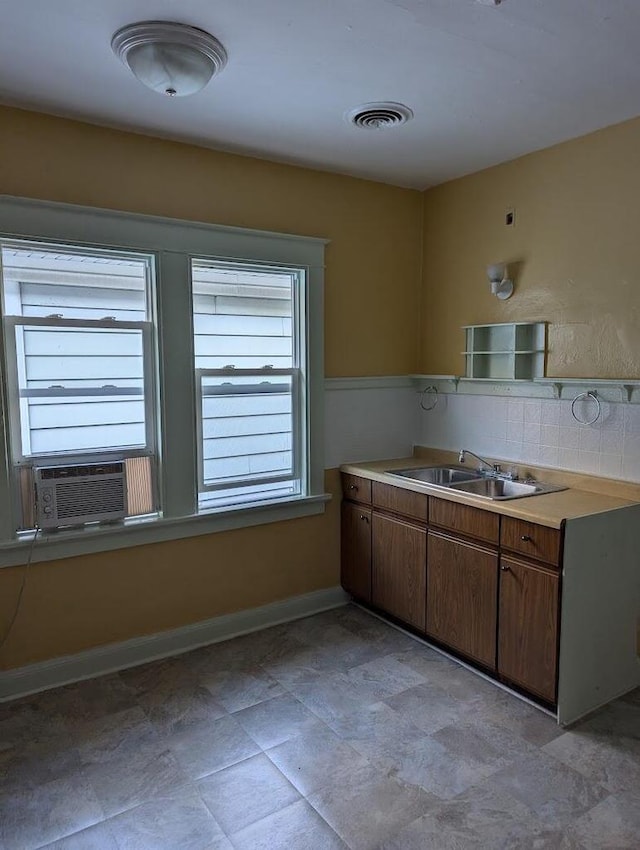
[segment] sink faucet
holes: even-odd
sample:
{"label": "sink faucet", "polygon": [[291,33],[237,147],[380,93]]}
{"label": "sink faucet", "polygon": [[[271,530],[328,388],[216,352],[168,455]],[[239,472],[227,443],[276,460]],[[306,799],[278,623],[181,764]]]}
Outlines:
{"label": "sink faucet", "polygon": [[460,450],[458,459],[460,463],[464,464],[466,455],[470,455],[478,460],[493,476],[501,473],[501,468],[499,464],[492,464],[475,453],[464,448]]}

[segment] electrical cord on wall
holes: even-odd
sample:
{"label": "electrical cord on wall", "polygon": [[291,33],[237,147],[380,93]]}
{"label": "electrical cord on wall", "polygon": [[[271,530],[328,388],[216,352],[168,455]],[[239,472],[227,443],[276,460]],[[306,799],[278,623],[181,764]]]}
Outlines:
{"label": "electrical cord on wall", "polygon": [[24,567],[24,572],[14,611],[9,623],[8,627],[0,642],[0,651],[3,649],[12,631],[19,614],[24,593],[27,582],[27,577],[32,560],[35,543],[41,529],[37,524],[32,538],[26,563]]}

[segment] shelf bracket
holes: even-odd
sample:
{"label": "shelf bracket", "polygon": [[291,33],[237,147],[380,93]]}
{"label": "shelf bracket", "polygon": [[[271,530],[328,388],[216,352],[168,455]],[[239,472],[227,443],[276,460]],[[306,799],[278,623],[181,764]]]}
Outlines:
{"label": "shelf bracket", "polygon": [[623,384],[621,389],[624,397],[626,394],[626,400],[629,404],[631,402],[633,393],[635,386],[631,384]]}
{"label": "shelf bracket", "polygon": [[556,399],[560,399],[562,392],[562,383],[558,382],[553,382],[551,386],[552,386],[553,396]]}

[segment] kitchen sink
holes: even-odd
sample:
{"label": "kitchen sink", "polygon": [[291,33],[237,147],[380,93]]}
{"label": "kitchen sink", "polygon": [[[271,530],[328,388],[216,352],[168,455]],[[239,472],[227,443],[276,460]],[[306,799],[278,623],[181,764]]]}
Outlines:
{"label": "kitchen sink", "polygon": [[536,483],[525,483],[497,478],[484,478],[480,480],[464,482],[453,485],[449,488],[459,491],[481,496],[495,500],[500,500],[518,498],[539,494],[543,492],[549,492],[543,486]]}
{"label": "kitchen sink", "polygon": [[481,473],[471,470],[456,467],[438,466],[433,467],[424,467],[395,470],[388,470],[388,474],[400,476],[411,480],[438,486],[450,487],[454,484],[461,482],[468,482],[483,478]]}
{"label": "kitchen sink", "polygon": [[388,470],[387,474],[404,478],[413,481],[473,495],[492,500],[509,500],[565,490],[566,487],[531,480],[519,481],[456,467],[436,466],[434,467],[423,467],[394,470]]}

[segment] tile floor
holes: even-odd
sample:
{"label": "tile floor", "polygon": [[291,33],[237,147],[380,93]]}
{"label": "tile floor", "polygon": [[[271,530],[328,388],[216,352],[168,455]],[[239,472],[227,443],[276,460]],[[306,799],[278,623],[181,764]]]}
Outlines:
{"label": "tile floor", "polygon": [[640,690],[613,704],[570,731],[559,730],[552,719],[352,605],[145,666],[0,705],[0,850],[327,850],[503,850],[575,850],[640,849]]}

